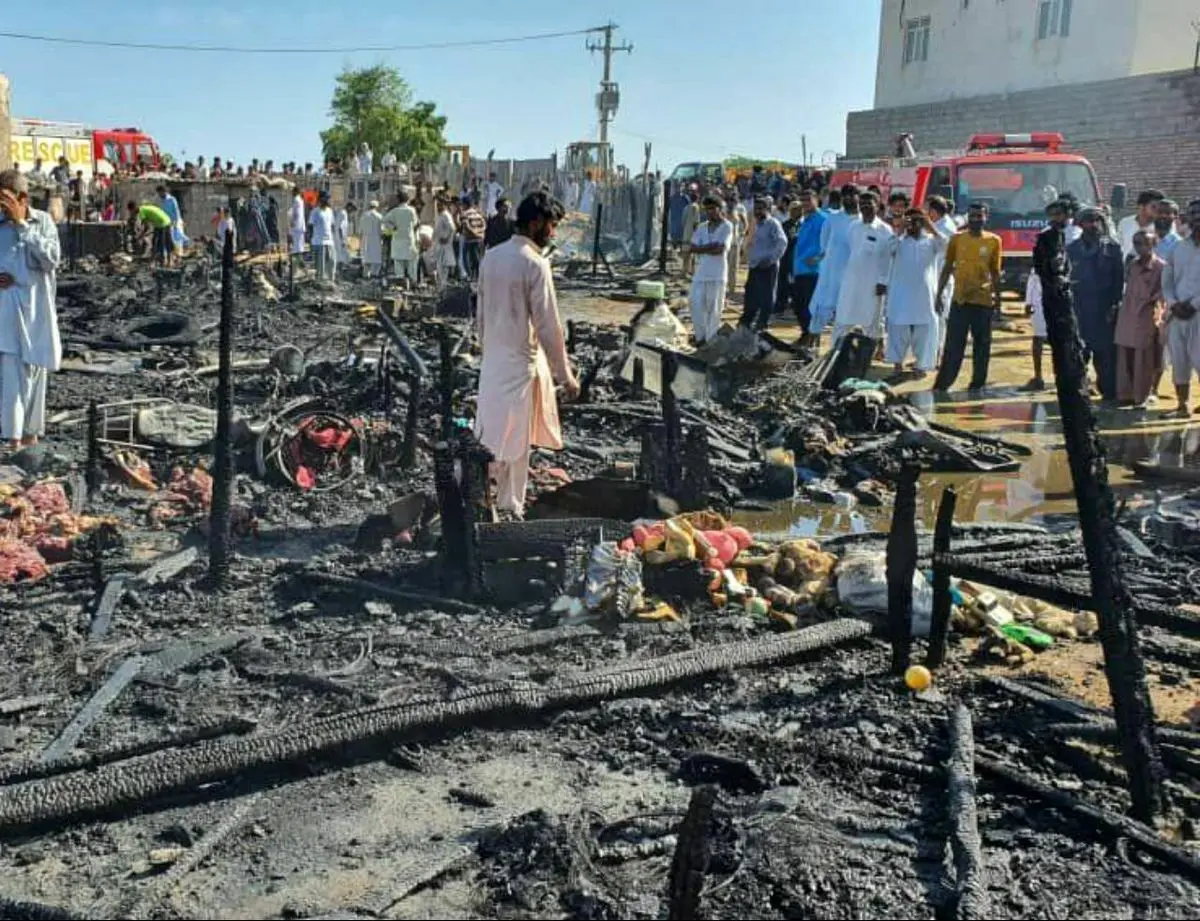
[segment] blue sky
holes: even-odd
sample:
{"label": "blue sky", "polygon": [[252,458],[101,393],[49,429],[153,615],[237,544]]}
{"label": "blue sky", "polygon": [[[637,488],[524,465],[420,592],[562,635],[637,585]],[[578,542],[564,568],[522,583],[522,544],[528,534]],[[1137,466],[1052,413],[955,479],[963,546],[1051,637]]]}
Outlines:
{"label": "blue sky", "polygon": [[[878,31],[878,0],[795,1],[740,5],[721,0],[611,0],[602,3],[537,0],[455,0],[445,3],[364,0],[344,6],[312,0],[254,0],[187,3],[176,0],[133,0],[100,6],[91,0],[23,4],[20,17],[4,28],[20,32],[116,41],[302,47],[402,44],[515,36],[618,23],[618,40],[634,43],[634,53],[616,56],[614,70],[623,98],[612,130],[618,161],[641,165],[643,140],[654,142],[653,162],[668,172],[681,159],[717,159],[735,153],[799,160],[803,133],[813,158],[843,149],[845,114],[872,104]],[[0,38],[0,68],[11,80],[14,115],[110,126],[136,125],[155,136],[164,150],[190,157],[317,161],[335,76],[342,68],[385,62],[399,68],[420,99],[433,100],[448,118],[447,140],[467,144],[480,156],[495,147],[497,157],[536,157],[598,135],[593,100],[601,74],[601,59],[586,52],[584,36],[469,49],[308,56],[201,54],[53,45]]]}

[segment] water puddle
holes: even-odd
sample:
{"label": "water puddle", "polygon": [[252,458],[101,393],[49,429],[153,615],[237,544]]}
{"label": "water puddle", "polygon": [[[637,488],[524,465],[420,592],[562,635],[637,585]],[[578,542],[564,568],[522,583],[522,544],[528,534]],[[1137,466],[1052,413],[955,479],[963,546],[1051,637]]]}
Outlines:
{"label": "water puddle", "polygon": [[[997,437],[1028,446],[1033,452],[1016,472],[1005,474],[922,473],[918,496],[918,520],[931,529],[943,488],[954,487],[957,493],[956,517],[960,520],[1042,522],[1078,512],[1064,443],[1058,404],[1052,392],[1029,395],[1016,389],[997,388],[981,399],[962,393],[936,402],[928,391],[909,394],[910,401],[926,416],[942,424]],[[1110,482],[1121,496],[1156,488],[1132,476],[1132,464],[1141,461],[1200,470],[1200,421],[1180,420],[1163,411],[1097,410],[1100,430],[1108,461]],[[778,504],[772,511],[739,513],[738,520],[761,533],[812,536],[888,528],[892,509],[857,507],[849,510],[825,504],[796,500]]]}

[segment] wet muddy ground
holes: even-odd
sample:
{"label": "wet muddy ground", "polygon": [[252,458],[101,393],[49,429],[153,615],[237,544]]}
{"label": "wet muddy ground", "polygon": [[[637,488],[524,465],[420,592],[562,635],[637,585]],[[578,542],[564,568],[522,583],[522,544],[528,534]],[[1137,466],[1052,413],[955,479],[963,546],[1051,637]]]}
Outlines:
{"label": "wet muddy ground", "polygon": [[[131,591],[100,640],[87,636],[96,587],[92,562],[67,562],[42,583],[3,590],[0,653],[10,665],[0,687],[0,898],[61,907],[64,917],[273,918],[664,918],[671,865],[690,795],[702,783],[720,787],[702,903],[712,918],[942,917],[953,902],[946,787],[947,717],[956,700],[970,704],[981,754],[1117,814],[1129,806],[1113,749],[1050,738],[1046,728],[1064,717],[985,683],[989,674],[1030,678],[1107,707],[1097,641],[1079,642],[1020,671],[977,665],[971,641],[957,642],[932,691],[916,696],[888,673],[888,646],[868,636],[751,668],[721,667],[693,680],[647,682],[640,690],[546,709],[511,707],[414,731],[391,731],[251,769],[221,773],[160,793],[174,768],[201,750],[218,762],[244,740],[303,739],[343,717],[399,719],[429,702],[466,701],[495,689],[553,688],[568,680],[740,641],[766,645],[781,636],[764,620],[700,603],[678,624],[604,622],[554,633],[543,586],[530,581],[525,602],[478,609],[388,600],[311,581],[301,569],[428,591],[432,546],[355,547],[358,524],[398,494],[429,487],[436,396],[430,395],[417,469],[387,464],[336,493],[310,494],[243,474],[237,494],[260,518],[260,535],[240,543],[228,591],[214,594],[204,583],[204,558],[173,579]],[[1200,871],[1157,858],[1072,813],[982,775],[978,799],[986,917],[1200,917]],[[960,489],[959,521],[1055,519],[1074,510],[1049,396],[1031,402],[1003,388],[1028,377],[1018,359],[996,362],[997,398],[938,405],[939,418],[1035,445],[1020,474],[1001,476],[926,475],[918,515],[930,522],[942,484]],[[310,363],[339,361],[362,328],[354,309],[371,292],[350,288],[334,303],[306,288],[302,303],[282,308],[243,298],[236,339],[239,356],[260,357],[286,342],[308,350]],[[60,764],[50,780],[12,779],[54,740],[94,692],[135,657],[152,661],[78,739],[77,751],[98,755],[136,743],[162,745],[208,729],[217,739],[140,757],[125,751],[114,766]],[[118,517],[125,544],[103,566],[107,575],[204,540],[187,517],[155,530],[146,518],[155,501],[112,476],[93,511]],[[89,400],[168,395],[210,405],[213,381],[194,376],[61,374],[52,384],[52,412],[79,414]],[[888,514],[787,502],[768,514],[738,513],[763,531],[829,534],[887,523]],[[1176,661],[1149,664],[1160,720],[1182,727],[1188,698],[1195,700],[1200,656],[1186,646]],[[1200,782],[1188,764],[1172,766],[1173,842],[1194,849]],[[238,375],[237,406],[248,418],[270,412],[298,390],[272,373]],[[1104,426],[1165,456],[1187,449],[1181,426],[1115,415]],[[627,321],[637,305],[563,287],[563,316],[597,324]],[[329,393],[369,416],[371,377],[335,368],[315,377]],[[73,801],[126,783],[127,799],[94,815],[73,812]],[[50,441],[65,471],[83,461],[82,431]],[[205,326],[217,318],[212,290],[177,303]],[[102,311],[82,301],[64,308],[64,325],[78,334]],[[143,312],[153,295],[142,279],[138,296],[109,321]],[[159,481],[190,456],[153,458]],[[592,469],[569,454],[551,459],[581,476]],[[3,917],[50,916],[0,903]],[[418,321],[402,326],[435,355]]]}

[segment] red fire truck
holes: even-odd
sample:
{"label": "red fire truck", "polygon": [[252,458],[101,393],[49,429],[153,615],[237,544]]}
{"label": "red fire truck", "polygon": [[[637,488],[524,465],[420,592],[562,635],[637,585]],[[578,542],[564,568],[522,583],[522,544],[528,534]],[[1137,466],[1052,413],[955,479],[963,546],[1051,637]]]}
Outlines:
{"label": "red fire truck", "polygon": [[1045,204],[1069,192],[1083,205],[1094,205],[1102,199],[1092,165],[1081,155],[1062,152],[1063,134],[1036,131],[1029,134],[978,134],[971,137],[964,151],[871,160],[840,160],[830,182],[833,188],[852,182],[863,189],[871,185],[879,186],[885,199],[894,191],[905,191],[919,207],[932,194],[953,200],[956,214],[964,217],[971,202],[985,202],[990,208],[989,230],[999,235],[1004,247],[1004,286],[1023,291],[1031,266],[1032,251],[1037,234],[1045,225]]}
{"label": "red fire truck", "polygon": [[11,120],[10,156],[13,163],[17,163],[27,172],[38,159],[42,160],[44,171],[49,172],[61,157],[66,157],[72,172],[82,171],[89,180],[96,171],[110,173],[117,168],[129,169],[140,162],[153,169],[161,168],[160,150],[153,138],[136,128],[97,129],[80,124],[29,119],[15,118]]}

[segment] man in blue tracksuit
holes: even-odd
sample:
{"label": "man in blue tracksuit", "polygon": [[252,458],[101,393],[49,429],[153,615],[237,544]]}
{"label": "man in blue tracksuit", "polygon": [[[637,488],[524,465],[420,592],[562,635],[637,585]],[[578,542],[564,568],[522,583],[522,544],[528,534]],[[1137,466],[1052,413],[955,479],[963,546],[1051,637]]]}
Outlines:
{"label": "man in blue tracksuit", "polygon": [[792,302],[802,334],[801,344],[808,344],[811,338],[810,329],[811,316],[810,304],[819,276],[821,248],[821,231],[827,217],[818,207],[817,195],[812,189],[806,189],[800,195],[799,201],[803,212],[803,218],[796,232],[791,269],[792,279]]}

